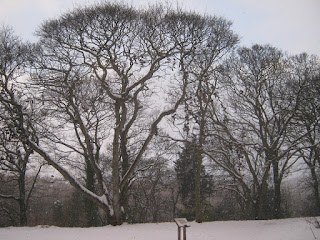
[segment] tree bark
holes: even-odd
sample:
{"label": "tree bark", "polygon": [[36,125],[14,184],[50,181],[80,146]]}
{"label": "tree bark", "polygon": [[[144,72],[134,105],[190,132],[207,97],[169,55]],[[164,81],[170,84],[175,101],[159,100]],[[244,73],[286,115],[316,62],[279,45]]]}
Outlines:
{"label": "tree bark", "polygon": [[313,192],[316,208],[316,215],[319,215],[320,213],[320,202],[319,187],[319,183],[315,169],[314,165],[313,167],[310,167],[311,175],[313,183],[312,184],[313,188]]}
{"label": "tree bark", "polygon": [[[97,206],[94,202],[87,198],[84,199],[85,210],[87,221],[87,226],[89,227],[93,226],[97,226],[97,210],[98,212]],[[94,170],[91,165],[89,161],[87,159],[86,164],[86,188],[91,191],[94,192],[95,192],[95,174]]]}
{"label": "tree bark", "polygon": [[119,153],[120,149],[120,141],[119,143],[121,130],[120,122],[121,124],[120,107],[120,103],[116,100],[115,107],[116,125],[114,129],[113,149],[112,168],[112,187],[113,203],[112,201],[113,207],[113,212],[111,222],[112,225],[121,225],[122,223],[121,202],[121,198],[120,177],[119,169],[120,155]]}
{"label": "tree bark", "polygon": [[201,194],[201,176],[202,160],[202,156],[200,151],[198,150],[199,151],[197,159],[197,168],[195,180],[195,218],[196,222],[201,223],[202,221],[202,213]]}
{"label": "tree bark", "polygon": [[202,221],[202,211],[201,192],[201,178],[202,162],[202,158],[203,146],[205,139],[205,135],[204,131],[205,125],[205,115],[206,111],[202,111],[201,116],[200,130],[199,137],[199,142],[197,148],[196,146],[197,152],[197,167],[195,181],[195,218],[196,222],[201,223]]}
{"label": "tree bark", "polygon": [[27,206],[26,201],[25,176],[25,172],[23,171],[21,171],[18,179],[19,191],[19,201],[18,199],[19,205],[19,212],[20,210],[19,216],[19,220],[20,226],[27,226]]}
{"label": "tree bark", "polygon": [[264,181],[259,188],[258,195],[255,204],[255,219],[259,220],[263,220],[266,219],[264,212],[264,204],[266,196],[267,189],[267,185]]}
{"label": "tree bark", "polygon": [[[127,150],[127,136],[125,131],[124,130],[121,134],[121,144],[120,149],[121,147],[122,168],[121,171],[122,171],[121,175],[123,179],[125,175],[129,169],[129,156]],[[123,212],[124,217],[122,218],[127,219],[128,209],[128,202],[129,198],[128,194],[129,188],[129,180],[126,180],[121,191],[121,206],[123,206],[124,214]]]}
{"label": "tree bark", "polygon": [[273,218],[278,219],[279,219],[282,217],[281,204],[281,180],[279,174],[279,164],[277,160],[273,160],[272,164],[273,168],[273,172],[274,190],[273,209]]}

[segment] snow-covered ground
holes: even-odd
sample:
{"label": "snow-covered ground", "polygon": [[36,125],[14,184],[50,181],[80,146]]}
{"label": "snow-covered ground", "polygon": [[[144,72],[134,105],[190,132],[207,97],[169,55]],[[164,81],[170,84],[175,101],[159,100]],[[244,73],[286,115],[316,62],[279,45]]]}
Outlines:
{"label": "snow-covered ground", "polygon": [[[200,224],[192,222],[190,228],[187,228],[187,239],[190,240],[305,240],[320,239],[320,229],[315,228],[314,224],[309,223],[303,218],[290,219],[263,221],[239,221],[209,222]],[[12,227],[0,229],[0,239],[3,240],[177,240],[177,228],[174,222],[170,223],[146,224],[136,224],[132,225],[126,224],[115,227],[110,226],[94,228],[63,228],[43,226],[33,227]]]}

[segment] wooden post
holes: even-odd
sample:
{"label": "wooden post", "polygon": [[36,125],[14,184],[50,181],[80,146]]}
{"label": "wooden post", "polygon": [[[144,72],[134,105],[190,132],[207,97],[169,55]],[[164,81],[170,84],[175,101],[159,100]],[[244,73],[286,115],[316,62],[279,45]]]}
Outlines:
{"label": "wooden post", "polygon": [[186,228],[189,227],[190,227],[190,225],[186,219],[184,218],[177,218],[175,219],[174,219],[178,227],[178,240],[181,240],[181,228],[183,228],[183,240],[186,240]]}
{"label": "wooden post", "polygon": [[183,226],[183,240],[186,240],[186,227],[188,226]]}

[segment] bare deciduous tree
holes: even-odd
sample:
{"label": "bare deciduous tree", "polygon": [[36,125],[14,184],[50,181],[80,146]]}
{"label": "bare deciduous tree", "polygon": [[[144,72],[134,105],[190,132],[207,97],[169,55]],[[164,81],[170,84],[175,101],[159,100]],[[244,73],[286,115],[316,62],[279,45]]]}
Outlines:
{"label": "bare deciduous tree", "polygon": [[[0,198],[5,199],[13,200],[17,202],[19,206],[19,223],[22,227],[27,225],[27,211],[29,202],[36,180],[41,168],[41,166],[37,172],[29,190],[27,189],[26,178],[26,173],[28,169],[27,165],[33,152],[32,148],[28,145],[24,138],[29,137],[37,143],[37,140],[34,136],[33,122],[36,120],[32,117],[33,111],[32,100],[25,88],[23,80],[24,70],[28,59],[30,46],[22,44],[19,38],[15,36],[12,30],[3,26],[0,30],[0,119],[0,128],[1,132],[0,139],[0,170],[6,173],[5,181],[16,181],[17,189],[12,189],[13,191],[10,195],[0,193]],[[23,108],[25,115],[19,115]]]}
{"label": "bare deciduous tree", "polygon": [[[72,173],[62,166],[62,162],[57,162],[50,153],[30,140],[30,146],[53,166],[79,190],[105,210],[114,224],[122,224],[122,211],[126,201],[129,181],[142,157],[146,152],[151,141],[158,132],[159,125],[162,120],[176,111],[185,97],[188,83],[197,76],[203,78],[213,67],[214,61],[235,44],[237,39],[230,29],[230,23],[220,18],[202,17],[196,14],[156,7],[143,11],[116,4],[106,4],[77,10],[69,13],[56,20],[45,22],[39,31],[40,43],[38,58],[35,62],[35,82],[40,85],[45,102],[50,101],[53,109],[49,109],[48,121],[54,121],[57,125],[74,129],[72,143],[61,135],[61,129],[57,133],[56,128],[46,129],[49,142],[62,145],[68,149],[69,153],[63,156],[63,160],[69,163],[73,153],[86,159],[94,171],[98,190],[92,191],[76,180]],[[105,184],[105,173],[101,171],[101,163],[97,158],[100,148],[104,143],[109,146],[111,159],[111,185]],[[95,90],[86,91],[89,80],[94,82]],[[89,104],[84,92],[89,95],[93,94],[92,104]],[[101,105],[99,114],[92,114]],[[45,146],[43,141],[40,146]]]}
{"label": "bare deciduous tree", "polygon": [[222,149],[216,151],[223,155],[219,159],[225,158],[226,162],[221,162],[212,156],[220,166],[229,172],[240,184],[245,201],[254,207],[253,217],[258,218],[263,218],[263,203],[268,191],[269,179],[273,180],[273,218],[281,218],[281,182],[289,170],[298,159],[296,147],[308,131],[301,132],[293,137],[291,133],[293,120],[301,103],[301,88],[294,91],[289,90],[290,85],[293,84],[296,75],[292,73],[289,59],[281,51],[269,46],[255,45],[251,48],[240,48],[229,64],[227,69],[229,73],[225,83],[229,104],[224,104],[224,108],[227,109],[225,116],[220,116],[220,121],[217,114],[213,116],[213,125],[218,126],[222,134],[217,134],[222,141],[236,153],[235,158],[230,158],[228,153]]}
{"label": "bare deciduous tree", "polygon": [[298,108],[297,113],[292,124],[292,139],[303,132],[307,133],[306,134],[300,143],[295,147],[299,152],[307,167],[310,172],[310,176],[312,184],[315,214],[320,214],[319,174],[320,159],[319,134],[319,115],[320,111],[319,107],[320,85],[319,73],[320,69],[319,60],[316,56],[309,56],[306,54],[301,54],[296,56],[292,57],[291,61],[294,69],[295,80],[290,87],[291,91],[297,91],[297,89],[301,89],[301,93],[300,104]]}

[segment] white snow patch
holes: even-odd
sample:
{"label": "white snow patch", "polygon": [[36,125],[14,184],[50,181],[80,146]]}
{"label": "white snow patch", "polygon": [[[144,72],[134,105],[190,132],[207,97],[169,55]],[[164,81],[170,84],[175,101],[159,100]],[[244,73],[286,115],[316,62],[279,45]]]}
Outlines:
{"label": "white snow patch", "polygon": [[109,214],[112,216],[114,213],[112,206],[110,205],[107,199],[107,196],[105,195],[101,195],[103,196],[98,197],[99,201],[106,205],[107,207],[108,205],[109,210]]}
{"label": "white snow patch", "polygon": [[109,203],[108,203],[106,195],[101,195],[103,196],[99,197],[99,200],[103,203],[108,206]]}
{"label": "white snow patch", "polygon": [[[270,240],[305,240],[320,239],[320,229],[316,229],[312,224],[307,223],[306,219],[302,218],[296,218],[294,219],[289,219],[262,221],[237,221],[209,222],[200,224],[193,222],[190,223],[191,227],[187,229],[187,239],[198,240]],[[63,240],[83,240],[92,239],[93,235],[95,239],[138,240],[177,240],[177,228],[175,222],[170,223],[146,224],[136,224],[132,225],[126,224],[115,227],[111,226],[91,228],[67,228],[49,227],[43,228],[42,226],[32,227],[12,227],[0,229],[0,239],[7,240]]]}

